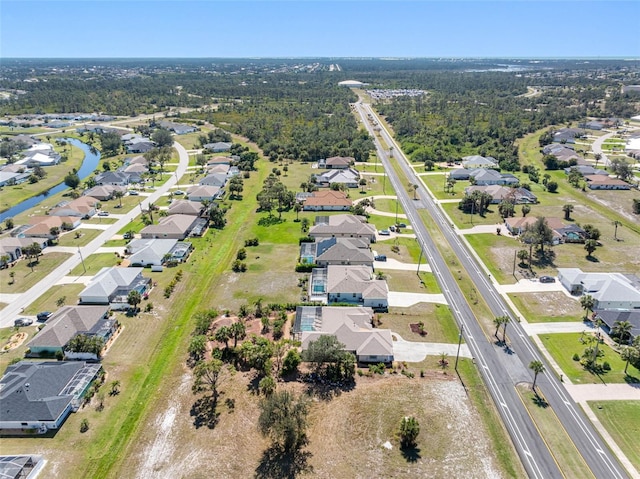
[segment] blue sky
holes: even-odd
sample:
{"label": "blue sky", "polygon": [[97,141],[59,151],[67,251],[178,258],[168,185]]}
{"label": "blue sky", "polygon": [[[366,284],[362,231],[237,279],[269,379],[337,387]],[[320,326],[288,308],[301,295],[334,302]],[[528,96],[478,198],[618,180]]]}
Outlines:
{"label": "blue sky", "polygon": [[393,0],[317,1],[299,0],[281,1],[168,1],[83,0],[69,1],[0,0],[0,57],[359,57],[640,57],[640,1],[550,1],[506,0],[494,2],[479,1],[407,1]]}

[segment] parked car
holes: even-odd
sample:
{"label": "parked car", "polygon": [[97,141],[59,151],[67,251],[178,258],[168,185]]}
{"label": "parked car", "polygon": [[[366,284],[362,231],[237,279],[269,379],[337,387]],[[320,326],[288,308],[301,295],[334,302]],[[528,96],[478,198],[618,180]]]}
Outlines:
{"label": "parked car", "polygon": [[108,216],[111,214],[107,211],[100,211],[99,213],[98,211],[98,216]]}
{"label": "parked car", "polygon": [[542,283],[553,283],[555,282],[555,278],[548,276],[541,276],[538,280]]}
{"label": "parked car", "polygon": [[379,235],[388,236],[390,235],[390,231],[387,229],[383,229],[385,230],[381,230],[377,233],[379,233]]}
{"label": "parked car", "polygon": [[127,240],[132,239],[133,236],[132,233],[128,232],[125,232],[123,235],[123,239]]}
{"label": "parked car", "polygon": [[177,190],[172,194],[177,195],[184,195],[185,193],[185,192],[181,190]]}
{"label": "parked car", "polygon": [[396,226],[400,228],[405,228],[407,227],[406,223],[398,223]]}
{"label": "parked car", "polygon": [[130,190],[132,191],[129,191],[129,195],[134,196],[138,196],[139,194],[139,192],[134,190]]}
{"label": "parked car", "polygon": [[33,319],[27,318],[19,318],[14,321],[14,326],[17,327],[28,326],[32,324],[33,323]]}
{"label": "parked car", "polygon": [[387,260],[387,259],[386,255],[378,255],[373,257],[375,261],[386,262]]}
{"label": "parked car", "polygon": [[46,321],[51,317],[53,313],[48,311],[43,311],[45,312],[39,312],[37,315],[37,320],[42,322]]}

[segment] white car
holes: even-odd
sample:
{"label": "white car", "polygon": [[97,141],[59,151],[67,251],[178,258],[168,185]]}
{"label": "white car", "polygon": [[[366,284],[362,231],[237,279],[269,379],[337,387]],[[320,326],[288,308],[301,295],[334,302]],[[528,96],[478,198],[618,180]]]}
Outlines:
{"label": "white car", "polygon": [[185,193],[184,191],[180,190],[176,190],[176,191],[172,193],[175,195],[184,195]]}

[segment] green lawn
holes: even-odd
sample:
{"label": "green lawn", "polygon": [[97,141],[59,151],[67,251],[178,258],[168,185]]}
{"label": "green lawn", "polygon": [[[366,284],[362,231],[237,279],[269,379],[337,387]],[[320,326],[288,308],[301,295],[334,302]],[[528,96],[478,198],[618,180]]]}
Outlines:
{"label": "green lawn", "polygon": [[[395,238],[394,240],[378,242],[372,245],[372,250],[376,251],[380,254],[385,254],[388,258],[392,258],[405,263],[412,263],[417,264],[419,259],[421,260],[421,264],[426,264],[426,256],[423,254],[421,258],[420,246],[414,238],[403,238]],[[397,253],[393,252],[391,248],[395,245],[398,246],[399,252]],[[403,232],[411,232],[411,230],[403,230]]]}
{"label": "green lawn", "polygon": [[[375,200],[375,209],[384,212],[396,214],[396,211],[399,215],[403,215],[405,213],[402,207],[396,199],[384,199],[380,198]],[[406,222],[403,218],[400,222]]]}
{"label": "green lawn", "polygon": [[637,470],[640,470],[640,449],[638,446],[638,439],[640,436],[640,401],[589,401],[589,406],[621,449]]}
{"label": "green lawn", "polygon": [[[59,237],[57,245],[60,246],[85,246],[94,239],[102,233],[102,230],[77,228],[78,229],[68,232],[64,234]],[[77,239],[76,235],[80,235]]]}
{"label": "green lawn", "polygon": [[432,193],[437,199],[461,199],[464,194],[464,188],[470,184],[469,181],[460,181],[455,184],[452,192],[444,192],[445,172],[440,173],[442,174],[432,175],[433,174],[419,176],[421,179]]}
{"label": "green lawn", "polygon": [[564,477],[581,478],[591,478],[595,477],[558,419],[554,411],[545,401],[534,394],[529,387],[518,386],[517,390],[535,425],[543,437]]}
{"label": "green lawn", "polygon": [[[457,343],[459,331],[448,306],[444,305],[429,303],[421,303],[408,308],[398,308],[392,307],[388,313],[382,313],[377,315],[381,322],[379,327],[392,330],[397,333],[404,339],[408,341],[425,342],[452,343]],[[425,336],[412,332],[410,328],[410,324],[416,324],[421,321],[425,323],[425,329],[427,333]]]}
{"label": "green lawn", "polygon": [[627,368],[628,376],[624,375],[625,362],[621,360],[619,354],[606,344],[600,344],[599,349],[605,353],[598,361],[601,365],[605,361],[610,363],[611,370],[599,376],[584,369],[579,361],[571,359],[576,352],[580,357],[587,345],[580,343],[581,333],[560,333],[558,334],[545,334],[539,336],[545,347],[554,358],[565,374],[570,378],[573,383],[580,384],[616,383],[631,382],[640,382],[640,372],[631,365]]}
{"label": "green lawn", "polygon": [[[470,234],[465,236],[466,239],[480,257],[491,273],[498,282],[502,284],[514,284],[516,280],[513,275],[513,261],[514,255],[518,250],[523,249],[522,244],[513,238],[502,235],[490,234]],[[496,254],[508,257],[511,261],[507,264],[495,261],[494,256]],[[519,260],[516,260],[516,269],[518,269]],[[503,228],[503,231],[507,230]]]}
{"label": "green lawn", "polygon": [[55,285],[50,288],[26,308],[24,313],[28,315],[34,315],[41,311],[54,311],[58,310],[57,301],[62,298],[65,298],[64,305],[77,305],[79,293],[86,287],[81,283],[79,284],[73,284]]}
{"label": "green lawn", "polygon": [[[41,280],[72,255],[64,253],[48,253],[40,256],[32,271],[28,264],[30,263],[25,259],[19,260],[13,267],[0,270],[0,290],[4,293],[21,293],[26,291]],[[10,275],[11,272],[15,273],[13,280]]]}
{"label": "green lawn", "polygon": [[[115,254],[109,253],[96,253],[84,258],[84,268],[82,263],[76,266],[69,274],[72,276],[77,276],[81,275],[85,276],[94,275],[101,269],[104,267],[108,267],[115,266],[118,260]],[[86,272],[83,270],[86,266]]]}
{"label": "green lawn", "polygon": [[578,322],[582,321],[585,312],[581,308],[579,302],[566,297],[562,292],[549,292],[547,293],[516,293],[509,294],[509,296],[517,308],[525,317],[527,321],[531,323],[542,322],[569,322],[573,321]]}
{"label": "green lawn", "polygon": [[423,279],[421,275],[420,279],[415,271],[393,270],[380,270],[385,275],[389,289],[393,291],[399,291],[419,293],[435,294],[440,292],[431,273],[424,273],[425,277],[429,275],[430,279]]}

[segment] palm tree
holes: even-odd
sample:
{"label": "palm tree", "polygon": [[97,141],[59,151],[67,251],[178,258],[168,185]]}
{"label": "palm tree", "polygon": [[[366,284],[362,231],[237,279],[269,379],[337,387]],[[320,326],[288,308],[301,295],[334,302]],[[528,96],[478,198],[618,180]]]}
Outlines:
{"label": "palm tree", "polygon": [[628,346],[623,346],[620,352],[621,359],[625,362],[625,367],[624,372],[626,376],[627,373],[627,369],[630,362],[635,360],[638,356],[638,352],[635,348]]}
{"label": "palm tree", "polygon": [[525,217],[531,211],[531,207],[529,205],[525,204],[523,204],[521,210],[522,208],[522,216]]}
{"label": "palm tree", "polygon": [[510,318],[507,316],[503,316],[503,337],[502,341],[506,344],[506,332],[507,326],[510,321]]}
{"label": "palm tree", "polygon": [[118,199],[119,199],[119,208],[122,208],[122,197],[124,196],[124,192],[119,190],[118,190],[114,192],[114,197]]}
{"label": "palm tree", "polygon": [[534,379],[532,387],[533,391],[537,394],[535,390],[536,382],[538,374],[543,373],[545,372],[545,368],[542,362],[538,360],[534,360],[530,362],[529,367],[534,373]]}
{"label": "palm tree", "polygon": [[615,220],[613,223],[614,227],[615,227],[614,234],[614,239],[617,240],[617,232],[618,226],[620,226],[623,224],[619,221]]}
{"label": "palm tree", "polygon": [[597,330],[596,336],[596,340],[594,349],[594,353],[592,363],[593,361],[594,365],[598,357],[599,351],[599,346],[601,339],[601,332],[600,328],[604,323],[603,322],[600,318],[596,318],[594,324]]}
{"label": "palm tree", "polygon": [[594,298],[590,295],[583,295],[580,299],[580,303],[581,307],[585,310],[585,314],[584,319],[588,319],[587,311],[593,311],[594,305],[595,307],[595,302]]}
{"label": "palm tree", "polygon": [[598,166],[598,164],[602,157],[602,155],[601,153],[597,153],[594,155],[595,161],[595,168],[599,167]]}
{"label": "palm tree", "polygon": [[497,339],[497,336],[499,329],[503,322],[503,317],[502,316],[494,318],[493,323],[496,327],[496,331],[495,331],[494,335]]}
{"label": "palm tree", "polygon": [[587,252],[587,257],[591,257],[593,252],[597,249],[597,245],[598,245],[597,241],[593,239],[587,239],[585,242],[584,248]]}
{"label": "palm tree", "polygon": [[633,329],[633,325],[628,321],[614,321],[613,327],[611,331],[612,335],[617,337],[619,343],[627,343],[631,336],[631,330]]}
{"label": "palm tree", "polygon": [[574,210],[574,206],[570,204],[565,204],[562,209],[563,209],[564,215],[564,219],[568,221],[570,220],[570,216],[572,211]]}
{"label": "palm tree", "polygon": [[523,249],[524,250],[519,250],[517,253],[517,258],[520,260],[521,264],[524,264],[525,262],[529,257],[529,255],[527,251]]}

